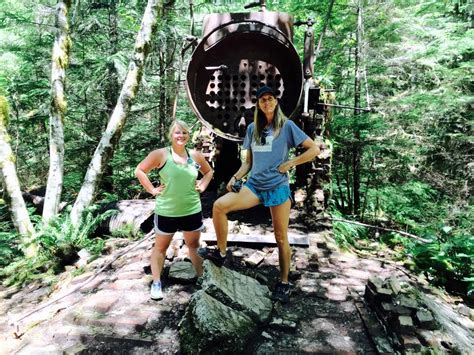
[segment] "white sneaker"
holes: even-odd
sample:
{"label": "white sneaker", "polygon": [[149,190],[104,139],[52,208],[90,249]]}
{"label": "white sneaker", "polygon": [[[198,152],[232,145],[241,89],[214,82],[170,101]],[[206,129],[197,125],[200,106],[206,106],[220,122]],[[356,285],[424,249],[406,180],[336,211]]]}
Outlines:
{"label": "white sneaker", "polygon": [[151,299],[155,300],[159,300],[163,299],[162,285],[160,281],[156,281],[152,283],[150,291],[150,295]]}

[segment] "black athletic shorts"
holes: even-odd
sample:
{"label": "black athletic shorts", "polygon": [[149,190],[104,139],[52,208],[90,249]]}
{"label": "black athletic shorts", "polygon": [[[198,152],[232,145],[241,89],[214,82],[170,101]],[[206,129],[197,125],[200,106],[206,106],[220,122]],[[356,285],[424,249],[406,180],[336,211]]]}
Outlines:
{"label": "black athletic shorts", "polygon": [[162,216],[155,214],[154,217],[154,229],[155,233],[160,234],[166,234],[171,235],[178,231],[183,231],[188,232],[201,230],[203,228],[202,215],[201,211],[195,214],[179,217],[170,217]]}

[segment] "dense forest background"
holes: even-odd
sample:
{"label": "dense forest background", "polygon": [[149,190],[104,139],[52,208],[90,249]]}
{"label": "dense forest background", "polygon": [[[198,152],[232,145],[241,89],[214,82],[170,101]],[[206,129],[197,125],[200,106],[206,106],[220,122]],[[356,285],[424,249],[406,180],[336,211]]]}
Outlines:
{"label": "dense forest background", "polygon": [[[332,90],[337,104],[372,108],[370,112],[333,109],[328,128],[333,149],[330,212],[334,219],[344,218],[406,232],[430,241],[426,244],[396,232],[383,233],[345,222],[334,222],[335,237],[346,248],[373,248],[386,244],[395,251],[397,256],[428,276],[432,282],[464,294],[474,288],[474,241],[472,223],[473,150],[472,119],[473,106],[474,8],[469,0],[378,1],[334,0],[330,19],[325,18],[332,1],[293,1],[267,1],[267,10],[287,12],[299,20],[314,19],[316,40],[326,25],[325,34],[315,64],[315,78],[325,89]],[[183,80],[191,51],[182,52],[188,35],[199,36],[202,16],[214,12],[243,12],[246,1],[166,1],[159,7],[157,26],[136,96],[111,159],[106,165],[94,202],[79,225],[70,222],[69,211],[80,190],[88,166],[115,107],[126,76],[147,0],[80,0],[59,2],[67,5],[69,61],[65,68],[64,127],[64,174],[61,200],[69,204],[57,217],[46,222],[29,206],[34,232],[29,238],[20,237],[12,221],[5,187],[0,205],[0,272],[5,283],[24,282],[35,277],[51,277],[61,269],[63,255],[84,247],[99,254],[104,241],[89,234],[100,218],[91,211],[97,204],[109,201],[137,198],[142,190],[134,176],[135,165],[152,149],[166,144],[166,130],[173,116],[173,105],[177,98],[176,117],[193,124],[197,121],[187,101]],[[9,118],[7,131],[22,192],[44,193],[49,171],[49,127],[52,114],[51,54],[59,26],[54,0],[0,0],[0,94],[8,100]],[[360,102],[354,102],[356,66],[362,75]],[[303,54],[304,26],[296,28],[295,46]],[[24,256],[31,244],[36,248],[29,258]]]}

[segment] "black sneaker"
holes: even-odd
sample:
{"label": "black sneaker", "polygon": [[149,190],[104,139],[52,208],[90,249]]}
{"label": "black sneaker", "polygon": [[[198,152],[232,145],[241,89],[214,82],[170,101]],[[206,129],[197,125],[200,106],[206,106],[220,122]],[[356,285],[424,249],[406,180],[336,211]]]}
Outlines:
{"label": "black sneaker", "polygon": [[214,249],[206,248],[199,248],[197,252],[199,256],[205,259],[212,261],[216,266],[221,267],[226,259],[226,256],[222,257],[218,248]]}
{"label": "black sneaker", "polygon": [[291,292],[291,287],[289,283],[283,284],[285,283],[279,282],[278,282],[271,296],[272,300],[281,302],[282,303],[288,303]]}

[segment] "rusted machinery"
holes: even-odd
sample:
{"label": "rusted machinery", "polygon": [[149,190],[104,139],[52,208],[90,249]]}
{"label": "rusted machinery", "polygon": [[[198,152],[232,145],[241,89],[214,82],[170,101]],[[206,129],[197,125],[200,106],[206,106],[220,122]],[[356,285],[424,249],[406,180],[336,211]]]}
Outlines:
{"label": "rusted machinery", "polygon": [[[261,0],[254,5],[262,5],[262,11],[246,13],[223,13],[211,14],[204,17],[202,38],[198,43],[193,53],[187,69],[186,80],[186,90],[192,107],[198,118],[205,127],[220,137],[213,142],[216,151],[207,155],[214,155],[215,171],[214,177],[218,184],[227,182],[230,177],[240,164],[236,143],[232,144],[228,141],[238,142],[242,141],[246,128],[253,120],[258,88],[265,85],[273,88],[283,112],[291,119],[295,120],[312,139],[322,134],[324,123],[323,107],[320,101],[320,89],[313,79],[314,45],[313,24],[312,20],[294,22],[292,16],[286,13],[265,11],[265,1]],[[305,188],[306,205],[313,205],[315,210],[322,211],[327,200],[327,194],[321,187],[328,182],[330,173],[329,154],[325,162],[319,160],[312,164],[298,167],[295,188]],[[294,25],[306,25],[303,61],[293,45]]]}
{"label": "rusted machinery", "polygon": [[221,137],[236,141],[240,141],[246,126],[252,121],[256,100],[255,95],[258,88],[264,85],[272,87],[277,95],[283,111],[288,117],[296,116],[303,86],[303,70],[299,56],[293,45],[293,20],[288,14],[275,12],[255,12],[253,13],[231,13],[206,15],[203,25],[203,37],[193,54],[187,70],[186,86],[189,99],[196,114],[203,124]]}

